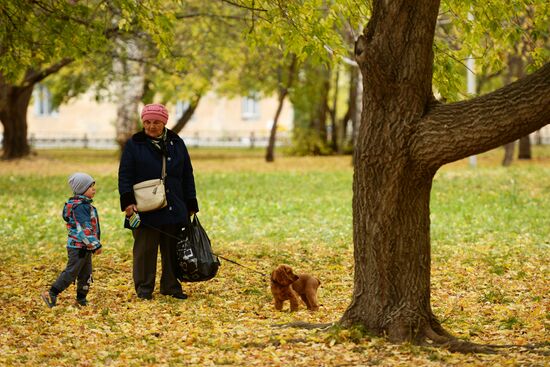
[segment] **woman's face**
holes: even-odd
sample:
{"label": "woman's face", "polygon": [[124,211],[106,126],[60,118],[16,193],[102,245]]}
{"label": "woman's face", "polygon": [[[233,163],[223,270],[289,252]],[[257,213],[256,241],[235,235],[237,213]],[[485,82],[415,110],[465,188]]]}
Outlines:
{"label": "woman's face", "polygon": [[145,132],[149,137],[156,138],[162,135],[164,128],[164,124],[162,121],[154,120],[145,120],[144,122],[143,120],[143,125]]}

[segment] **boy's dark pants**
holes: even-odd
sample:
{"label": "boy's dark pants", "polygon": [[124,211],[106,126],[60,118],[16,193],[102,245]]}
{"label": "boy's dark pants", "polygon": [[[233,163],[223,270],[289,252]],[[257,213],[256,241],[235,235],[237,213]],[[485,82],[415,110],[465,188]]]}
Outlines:
{"label": "boy's dark pants", "polygon": [[[152,295],[155,285],[158,249],[160,244],[162,272],[160,283],[160,293],[166,295],[173,295],[182,293],[182,287],[176,276],[176,248],[177,240],[152,228],[140,226],[132,231],[134,239],[133,254],[133,274],[135,289],[138,296],[143,297],[148,297]],[[174,236],[181,230],[181,225],[162,225],[159,229]]]}
{"label": "boy's dark pants", "polygon": [[85,298],[88,293],[92,280],[92,252],[73,248],[67,248],[68,256],[68,260],[66,268],[58,277],[52,286],[59,294],[77,280],[77,298]]}

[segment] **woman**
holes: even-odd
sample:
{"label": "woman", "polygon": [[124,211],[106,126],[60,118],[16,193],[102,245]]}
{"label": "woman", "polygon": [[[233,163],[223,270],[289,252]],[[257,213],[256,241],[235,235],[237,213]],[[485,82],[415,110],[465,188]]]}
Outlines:
{"label": "woman", "polygon": [[118,181],[121,209],[126,215],[125,228],[131,228],[127,219],[138,209],[132,186],[138,182],[161,178],[163,155],[166,159],[166,176],[165,183],[167,204],[164,208],[154,211],[139,213],[142,223],[139,227],[132,230],[134,239],[133,254],[133,278],[137,296],[142,299],[151,299],[155,284],[157,253],[160,245],[162,271],[159,293],[179,299],[187,299],[177,278],[176,251],[176,241],[173,237],[180,233],[182,226],[189,222],[189,217],[198,211],[193,171],[188,151],[183,141],[177,134],[166,128],[169,113],[163,104],[148,104],[143,109],[141,115],[144,130],[133,135],[126,144],[120,161]]}

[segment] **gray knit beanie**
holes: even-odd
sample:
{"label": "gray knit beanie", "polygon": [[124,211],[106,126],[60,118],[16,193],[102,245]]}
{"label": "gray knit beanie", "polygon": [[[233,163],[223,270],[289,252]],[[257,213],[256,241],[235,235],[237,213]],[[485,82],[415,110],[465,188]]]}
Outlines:
{"label": "gray knit beanie", "polygon": [[68,182],[72,190],[75,195],[81,195],[85,193],[95,181],[89,174],[83,173],[78,172],[73,174],[69,177]]}

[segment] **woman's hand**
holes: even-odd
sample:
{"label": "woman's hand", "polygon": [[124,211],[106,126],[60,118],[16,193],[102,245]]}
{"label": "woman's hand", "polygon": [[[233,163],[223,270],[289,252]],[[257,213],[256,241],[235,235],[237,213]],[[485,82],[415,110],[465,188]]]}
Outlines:
{"label": "woman's hand", "polygon": [[132,205],[128,205],[125,209],[125,213],[127,217],[129,217],[135,212],[137,212],[137,206],[134,204],[130,204]]}
{"label": "woman's hand", "polygon": [[101,254],[102,252],[102,248],[98,248],[100,249],[95,250],[94,254],[97,255]]}

